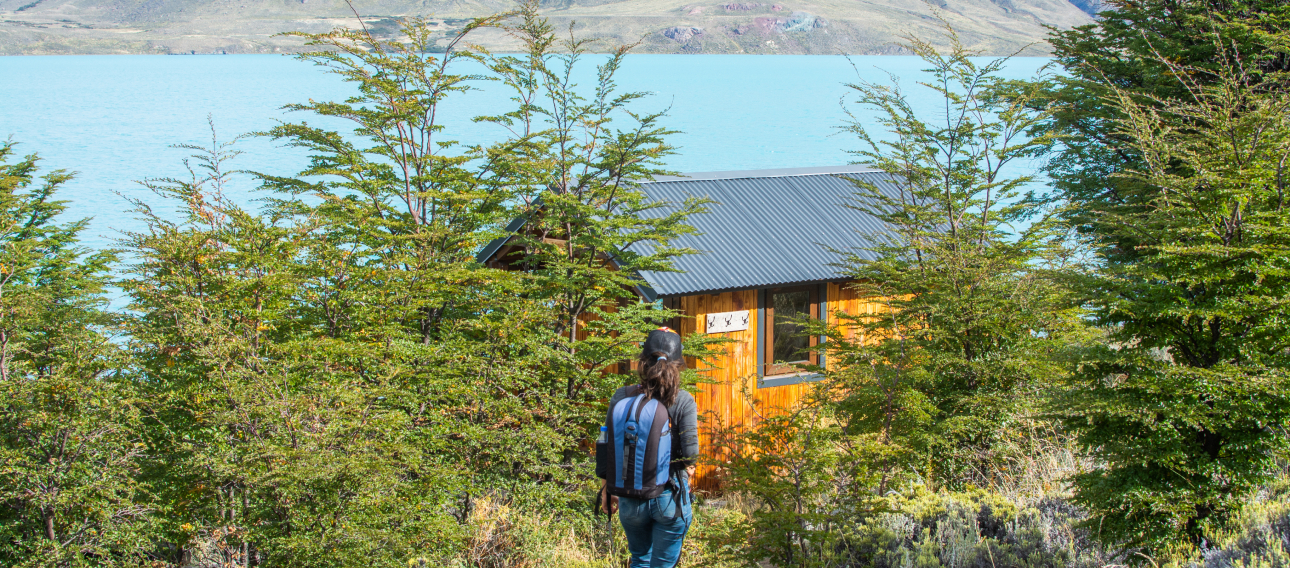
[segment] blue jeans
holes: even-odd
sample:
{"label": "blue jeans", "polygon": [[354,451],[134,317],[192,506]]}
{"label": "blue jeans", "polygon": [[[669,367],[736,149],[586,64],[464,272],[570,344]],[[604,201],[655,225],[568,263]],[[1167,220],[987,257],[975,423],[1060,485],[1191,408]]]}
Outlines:
{"label": "blue jeans", "polygon": [[[673,492],[670,488],[654,499],[642,500],[624,497],[619,498],[619,513],[631,555],[630,568],[671,568],[676,565],[680,555],[684,537],[694,516],[688,498],[680,505],[673,497]],[[681,508],[681,516],[675,515],[678,504]]]}

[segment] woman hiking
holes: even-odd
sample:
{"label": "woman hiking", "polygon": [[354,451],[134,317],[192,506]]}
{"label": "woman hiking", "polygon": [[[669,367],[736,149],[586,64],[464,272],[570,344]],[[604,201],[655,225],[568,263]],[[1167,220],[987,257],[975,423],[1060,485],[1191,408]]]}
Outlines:
{"label": "woman hiking", "polygon": [[602,438],[605,442],[597,447],[597,475],[604,479],[598,501],[599,508],[610,514],[617,509],[631,555],[630,568],[672,568],[678,563],[684,537],[692,520],[689,479],[694,471],[694,462],[698,455],[697,409],[694,397],[680,388],[680,375],[684,365],[680,335],[667,328],[651,331],[643,345],[639,361],[639,384],[619,388],[610,401],[606,427],[602,427]]}

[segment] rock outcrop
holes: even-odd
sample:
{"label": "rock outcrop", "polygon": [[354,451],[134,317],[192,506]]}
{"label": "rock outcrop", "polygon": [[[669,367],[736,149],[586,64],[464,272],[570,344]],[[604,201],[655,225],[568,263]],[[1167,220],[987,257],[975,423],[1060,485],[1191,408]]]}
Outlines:
{"label": "rock outcrop", "polygon": [[679,26],[666,29],[662,32],[664,36],[679,43],[687,43],[691,40],[703,34],[703,28],[697,27],[686,27]]}

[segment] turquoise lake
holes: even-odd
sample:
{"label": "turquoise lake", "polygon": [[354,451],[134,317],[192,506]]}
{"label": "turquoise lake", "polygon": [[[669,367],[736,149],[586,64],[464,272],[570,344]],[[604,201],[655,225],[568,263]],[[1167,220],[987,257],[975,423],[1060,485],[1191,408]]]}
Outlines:
{"label": "turquoise lake", "polygon": [[[280,55],[214,55],[210,56],[41,56],[0,58],[0,139],[12,137],[20,154],[40,153],[44,169],[60,168],[78,172],[59,197],[70,202],[68,218],[93,217],[84,241],[91,247],[109,246],[123,231],[141,226],[129,213],[125,195],[167,208],[136,182],[146,178],[187,176],[181,160],[192,152],[169,147],[181,143],[210,145],[209,114],[221,138],[267,129],[282,121],[304,121],[344,128],[303,113],[285,113],[281,106],[299,101],[344,99],[352,90],[338,78],[313,65]],[[680,132],[670,140],[679,149],[666,166],[684,172],[839,165],[854,161],[847,151],[860,147],[854,138],[837,132],[846,119],[838,101],[849,94],[844,84],[864,80],[887,83],[889,73],[899,76],[919,112],[932,120],[938,115],[935,97],[915,84],[925,63],[915,58],[894,56],[837,57],[824,56],[672,55],[631,55],[616,79],[622,89],[653,93],[635,106],[638,111],[669,111],[664,124]],[[482,91],[458,97],[448,105],[446,126],[451,137],[466,143],[490,142],[503,136],[498,128],[472,124],[470,117],[510,109],[504,91],[481,84]],[[302,151],[282,148],[265,139],[249,138],[236,144],[243,153],[233,167],[278,174],[296,173],[307,161]],[[1009,78],[1033,78],[1050,59],[1015,58],[1002,73]],[[244,177],[232,195],[249,203],[256,197],[253,180]],[[589,85],[597,55],[585,59],[583,83]]]}

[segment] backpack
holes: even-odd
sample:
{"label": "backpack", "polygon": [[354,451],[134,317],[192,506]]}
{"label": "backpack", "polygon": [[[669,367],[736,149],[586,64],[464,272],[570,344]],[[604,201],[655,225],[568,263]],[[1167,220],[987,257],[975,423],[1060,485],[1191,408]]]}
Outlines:
{"label": "backpack", "polygon": [[653,499],[667,489],[670,476],[671,452],[672,447],[670,417],[667,407],[656,400],[646,398],[644,394],[636,394],[622,399],[610,410],[606,424],[605,443],[597,445],[597,461],[603,464],[608,493],[612,495],[642,499]]}

